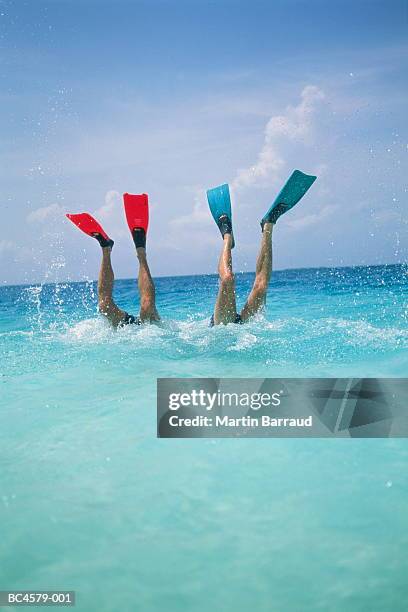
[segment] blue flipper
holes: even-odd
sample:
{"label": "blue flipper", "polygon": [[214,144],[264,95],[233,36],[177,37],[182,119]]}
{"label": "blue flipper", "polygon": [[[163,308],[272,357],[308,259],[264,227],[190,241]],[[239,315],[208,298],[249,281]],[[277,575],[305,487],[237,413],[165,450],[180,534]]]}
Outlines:
{"label": "blue flipper", "polygon": [[276,223],[276,220],[284,213],[291,209],[303,196],[308,190],[316,179],[316,176],[305,174],[298,170],[294,170],[284,186],[267,212],[261,220],[261,227],[266,222]]}
{"label": "blue flipper", "polygon": [[[215,221],[221,232],[222,236],[226,233],[231,233],[232,239],[232,249],[235,245],[232,229],[232,214],[229,187],[227,183],[211,189],[207,190],[207,198],[211,213]],[[227,224],[225,221],[225,215],[227,218]]]}

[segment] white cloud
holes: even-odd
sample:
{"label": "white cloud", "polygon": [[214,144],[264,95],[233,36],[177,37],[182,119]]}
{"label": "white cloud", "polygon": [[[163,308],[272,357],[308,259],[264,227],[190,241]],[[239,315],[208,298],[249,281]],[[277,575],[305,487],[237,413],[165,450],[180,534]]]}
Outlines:
{"label": "white cloud", "polygon": [[[111,232],[115,231],[116,234],[124,234],[124,216],[121,196],[116,190],[110,190],[106,192],[104,204],[91,213],[102,225],[106,225],[106,230]],[[56,219],[63,220],[66,212],[65,208],[55,203],[48,206],[38,208],[29,213],[26,218],[29,223],[42,223]],[[82,210],[74,212],[82,212]]]}
{"label": "white cloud", "polygon": [[123,236],[127,233],[126,228],[126,224],[123,209],[122,197],[117,190],[108,190],[105,195],[105,203],[97,209],[92,212],[92,214],[101,224],[109,235],[114,237]]}
{"label": "white cloud", "polygon": [[161,244],[169,248],[179,250],[193,238],[196,249],[201,245],[206,249],[210,244],[214,245],[219,243],[219,236],[216,230],[214,232],[213,222],[206,202],[204,193],[202,189],[197,189],[194,199],[194,204],[192,210],[189,214],[180,216],[170,220],[169,225],[168,238]]}
{"label": "white cloud", "polygon": [[308,85],[301,91],[301,100],[297,106],[288,106],[283,115],[271,116],[265,128],[264,143],[258,155],[258,159],[251,167],[239,170],[232,183],[232,188],[239,189],[250,186],[268,184],[282,179],[281,172],[285,164],[280,145],[285,141],[308,141],[312,135],[313,127],[313,117],[319,102],[325,98],[323,91],[312,85]]}
{"label": "white cloud", "polygon": [[1,255],[7,252],[12,252],[16,250],[17,246],[14,242],[6,240],[1,240],[0,243],[0,255]]}
{"label": "white cloud", "polygon": [[170,221],[170,225],[175,229],[179,228],[194,227],[198,224],[204,223],[205,224],[210,225],[210,218],[209,214],[208,207],[204,202],[201,191],[200,189],[200,193],[195,196],[194,201],[192,212],[186,215],[180,216]]}
{"label": "white cloud", "polygon": [[339,207],[335,205],[325,205],[318,210],[314,213],[293,219],[294,220],[288,220],[287,223],[288,227],[293,230],[298,230],[308,228],[319,223],[333,214]]}
{"label": "white cloud", "polygon": [[[317,87],[310,85],[301,90],[299,105],[295,106],[288,105],[283,115],[271,116],[265,128],[264,143],[259,153],[256,163],[249,168],[237,171],[236,175],[231,184],[232,191],[237,191],[250,186],[263,186],[283,181],[282,175],[286,162],[283,155],[283,151],[288,142],[292,141],[309,143],[313,130],[313,119],[318,103],[324,99],[324,93]],[[176,218],[170,221],[170,230],[172,234],[172,244],[176,244],[184,234],[194,228],[195,235],[198,231],[205,233],[205,241],[208,242],[208,236],[212,236],[208,230],[213,223],[208,208],[203,189],[197,189],[194,200],[194,205],[190,213]],[[314,214],[303,218],[303,227],[308,226],[325,217],[333,207],[329,206],[322,208],[319,214]],[[327,172],[327,167],[324,163],[318,167],[319,176]],[[302,227],[301,221],[298,226]]]}
{"label": "white cloud", "polygon": [[[254,166],[237,172],[235,177],[230,184],[232,192],[237,191],[249,186],[261,187],[276,182],[282,182],[282,175],[286,163],[283,153],[288,142],[302,140],[307,144],[313,132],[313,117],[318,103],[324,99],[324,93],[317,87],[310,85],[301,90],[299,105],[287,107],[283,115],[272,116],[266,125],[264,143]],[[193,207],[189,213],[172,219],[169,224],[168,240],[165,241],[166,247],[177,249],[186,241],[193,230],[196,245],[214,243],[218,243],[217,231],[213,231],[213,224],[205,196],[204,188],[196,188]],[[297,222],[299,227],[307,227],[326,217],[334,207],[326,206],[317,213],[307,216]],[[327,172],[327,167],[324,163],[318,166],[319,177]]]}
{"label": "white cloud", "polygon": [[105,202],[102,206],[95,210],[93,214],[98,220],[103,221],[110,220],[114,214],[118,213],[120,202],[120,194],[115,190],[108,190],[105,195]]}
{"label": "white cloud", "polygon": [[65,210],[66,209],[55,203],[45,207],[41,207],[35,210],[28,214],[27,219],[28,223],[41,223],[51,218],[55,218],[61,216],[65,214]]}

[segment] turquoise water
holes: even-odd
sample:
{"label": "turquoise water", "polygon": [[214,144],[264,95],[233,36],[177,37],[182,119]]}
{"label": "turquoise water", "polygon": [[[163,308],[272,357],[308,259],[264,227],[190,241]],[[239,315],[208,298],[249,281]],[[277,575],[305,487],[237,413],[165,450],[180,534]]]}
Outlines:
{"label": "turquoise water", "polygon": [[[95,283],[0,288],[1,411],[0,589],[76,589],[78,611],[248,611],[364,611],[405,610],[407,598],[408,547],[407,444],[406,440],[163,440],[156,439],[155,390],[157,376],[406,376],[408,371],[407,267],[401,266],[365,268],[297,270],[274,272],[265,315],[244,326],[207,327],[217,286],[216,276],[157,278],[158,307],[164,322],[159,326],[130,326],[114,333],[96,314]],[[116,301],[132,314],[138,312],[135,280],[121,280],[116,282]],[[251,274],[237,275],[238,304],[242,305],[253,278]]]}

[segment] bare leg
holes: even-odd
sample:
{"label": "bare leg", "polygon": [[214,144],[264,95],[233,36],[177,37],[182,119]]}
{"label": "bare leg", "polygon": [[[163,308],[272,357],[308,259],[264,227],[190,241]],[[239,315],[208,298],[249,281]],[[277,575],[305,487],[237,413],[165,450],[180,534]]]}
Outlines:
{"label": "bare leg", "polygon": [[256,276],[252,289],[245,305],[241,312],[241,317],[242,321],[246,321],[260,310],[264,306],[269,282],[272,270],[272,233],[274,225],[271,223],[265,223],[262,236],[262,240],[256,266]]}
{"label": "bare leg", "polygon": [[231,234],[225,234],[224,237],[223,247],[219,261],[218,269],[220,280],[219,290],[214,311],[214,324],[217,325],[221,323],[226,324],[235,321],[236,313],[235,281],[232,269],[232,256],[231,252],[232,240]]}
{"label": "bare leg", "polygon": [[98,282],[98,302],[100,311],[110,322],[115,328],[126,318],[126,313],[119,308],[115,303],[112,296],[114,280],[114,275],[111,263],[111,247],[102,247],[102,259]]}
{"label": "bare leg", "polygon": [[148,322],[161,320],[160,318],[155,305],[155,287],[149,268],[147,261],[145,248],[139,247],[136,249],[139,262],[139,267],[138,282],[140,298],[140,318],[142,322],[148,321]]}

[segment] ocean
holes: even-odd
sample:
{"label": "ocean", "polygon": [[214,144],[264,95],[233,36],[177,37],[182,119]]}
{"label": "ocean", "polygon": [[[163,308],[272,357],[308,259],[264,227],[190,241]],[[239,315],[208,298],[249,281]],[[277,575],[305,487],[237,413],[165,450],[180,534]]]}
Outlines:
{"label": "ocean", "polygon": [[[208,327],[218,284],[216,275],[156,279],[157,306],[163,321],[157,325],[129,326],[114,332],[97,313],[96,283],[88,282],[0,287],[0,426],[1,448],[0,498],[0,589],[71,589],[77,591],[77,609],[84,612],[213,610],[228,611],[406,611],[408,562],[408,443],[402,439],[353,440],[239,439],[166,440],[156,438],[156,377],[301,377],[306,376],[403,377],[408,375],[408,269],[404,265],[274,271],[265,313],[244,325]],[[116,280],[115,299],[127,312],[138,314],[136,280]],[[238,308],[242,307],[253,280],[253,273],[236,274]]]}

